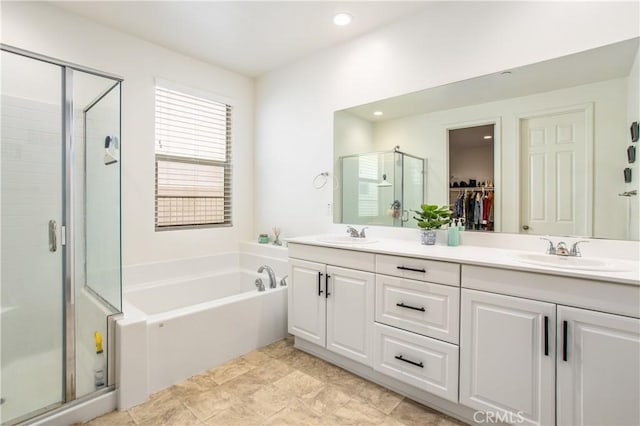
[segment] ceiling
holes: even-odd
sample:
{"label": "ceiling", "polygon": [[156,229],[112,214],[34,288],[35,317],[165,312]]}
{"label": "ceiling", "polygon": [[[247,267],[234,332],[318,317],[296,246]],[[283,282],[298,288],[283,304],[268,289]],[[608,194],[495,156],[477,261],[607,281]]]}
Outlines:
{"label": "ceiling", "polygon": [[[247,76],[255,77],[317,51],[351,39],[405,16],[412,15],[429,6],[427,1],[367,1],[345,2],[318,1],[136,1],[55,1],[50,4],[170,49]],[[344,27],[337,27],[332,21],[334,13],[347,11],[353,15],[353,23]]]}

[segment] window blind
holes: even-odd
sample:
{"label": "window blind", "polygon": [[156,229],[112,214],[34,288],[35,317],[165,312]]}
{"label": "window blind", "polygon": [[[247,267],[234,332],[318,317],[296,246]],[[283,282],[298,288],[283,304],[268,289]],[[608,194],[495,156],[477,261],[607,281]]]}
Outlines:
{"label": "window blind", "polygon": [[378,216],[378,189],[376,185],[378,176],[378,154],[370,154],[368,155],[363,155],[359,157],[358,172],[359,183],[358,196],[358,217],[373,217]]}
{"label": "window blind", "polygon": [[155,219],[156,229],[183,227],[224,225],[231,225],[231,106],[229,105],[158,86],[156,90],[156,192]]}

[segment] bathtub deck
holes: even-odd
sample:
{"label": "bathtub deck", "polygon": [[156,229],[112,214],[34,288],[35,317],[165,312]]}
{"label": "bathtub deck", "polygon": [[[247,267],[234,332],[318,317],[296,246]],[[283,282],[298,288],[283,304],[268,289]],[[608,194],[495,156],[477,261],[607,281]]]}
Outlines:
{"label": "bathtub deck", "polygon": [[361,424],[454,426],[463,424],[456,420],[414,402],[386,389],[294,348],[292,339],[286,339],[264,347],[154,394],[149,401],[124,412],[113,412],[88,422],[89,426],[110,425],[162,424],[173,425],[202,424],[221,425],[253,425],[310,424],[333,425]]}

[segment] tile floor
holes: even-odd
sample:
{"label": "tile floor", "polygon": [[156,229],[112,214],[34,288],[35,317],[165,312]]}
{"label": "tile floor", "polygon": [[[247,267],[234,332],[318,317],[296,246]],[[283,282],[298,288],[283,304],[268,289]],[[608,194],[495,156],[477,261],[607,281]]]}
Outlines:
{"label": "tile floor", "polygon": [[110,413],[87,422],[86,426],[147,425],[331,425],[394,425],[447,426],[464,425],[458,421],[403,397],[395,393],[294,348],[292,337],[264,347],[152,395],[150,400],[127,411]]}

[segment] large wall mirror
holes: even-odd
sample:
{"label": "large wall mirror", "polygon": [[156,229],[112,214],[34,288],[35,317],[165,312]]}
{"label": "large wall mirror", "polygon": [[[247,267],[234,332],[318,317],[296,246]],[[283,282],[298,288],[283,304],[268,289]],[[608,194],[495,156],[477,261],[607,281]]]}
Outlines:
{"label": "large wall mirror", "polygon": [[[640,120],[640,93],[639,38],[629,40],[551,60],[337,111],[334,115],[334,173],[337,181],[334,192],[334,223],[415,227],[412,211],[422,203],[448,205],[470,230],[478,231],[638,240],[639,200],[637,193],[640,170],[627,156],[628,147],[639,145],[631,139],[630,125]],[[469,198],[480,204],[482,211],[468,211]],[[625,182],[624,171],[631,169],[631,182]]]}

